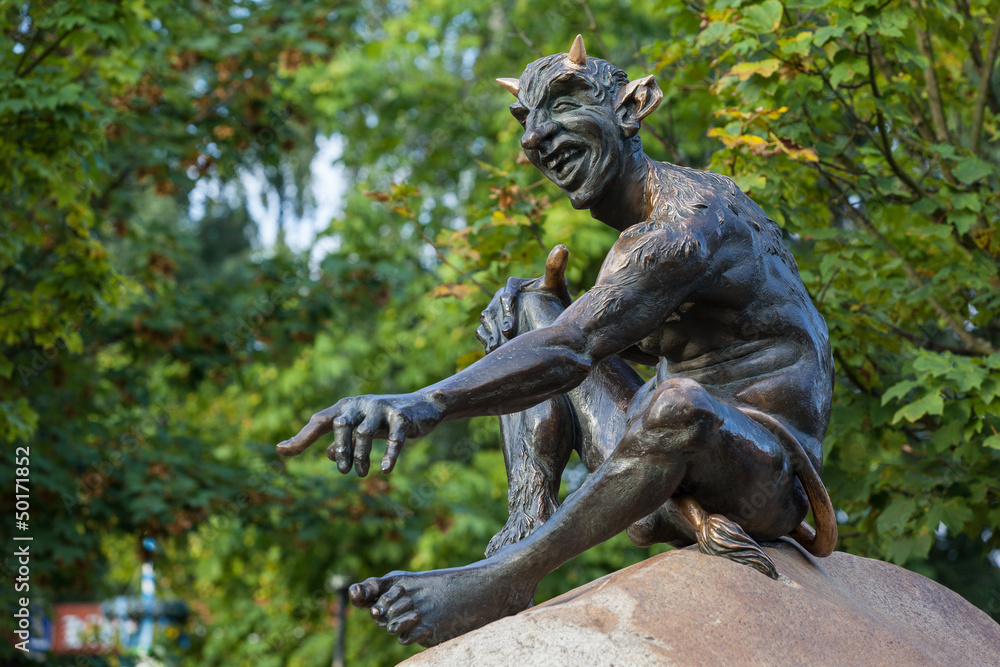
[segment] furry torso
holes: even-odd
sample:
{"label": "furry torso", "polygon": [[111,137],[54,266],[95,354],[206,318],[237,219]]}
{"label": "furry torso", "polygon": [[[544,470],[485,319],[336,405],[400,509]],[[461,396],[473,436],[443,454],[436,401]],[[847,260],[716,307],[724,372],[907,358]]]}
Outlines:
{"label": "furry torso", "polygon": [[660,271],[683,275],[684,295],[681,305],[663,306],[663,322],[637,346],[644,352],[661,358],[658,377],[679,376],[694,378],[722,398],[739,405],[762,406],[778,413],[806,415],[797,425],[804,433],[822,434],[827,424],[833,370],[826,326],[802,282],[794,258],[782,242],[780,228],[728,178],[717,174],[651,161],[647,185],[651,213],[646,220],[623,231],[619,243],[624,250],[607,264],[629,265],[640,271]]}

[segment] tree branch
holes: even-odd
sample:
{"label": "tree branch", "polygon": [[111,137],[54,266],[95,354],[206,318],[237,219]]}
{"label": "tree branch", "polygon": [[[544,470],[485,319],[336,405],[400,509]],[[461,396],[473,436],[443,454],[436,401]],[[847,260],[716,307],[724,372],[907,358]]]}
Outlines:
{"label": "tree branch", "polygon": [[[920,26],[918,21],[914,21],[913,26],[921,55],[927,60],[927,65],[923,70],[932,120],[935,132],[935,136],[938,143],[950,143],[950,138],[943,109],[942,99],[936,71],[933,47],[928,33]],[[919,0],[910,0],[910,5],[918,15],[923,15],[923,10]]]}
{"label": "tree branch", "polygon": [[[968,51],[972,61],[976,69],[982,71],[984,63],[982,59],[981,48],[977,35],[974,28],[969,37]],[[987,101],[990,108],[995,114],[1000,114],[1000,103],[991,86],[987,91]],[[973,17],[971,13],[969,3],[965,0],[959,0],[959,5],[965,18],[971,26],[976,26],[977,22]]]}
{"label": "tree branch", "polygon": [[49,55],[56,49],[65,38],[78,29],[78,26],[74,26],[58,37],[23,71],[15,73],[15,76],[22,78],[26,76],[36,67]]}
{"label": "tree branch", "polygon": [[664,137],[655,131],[655,130],[650,123],[643,121],[641,126],[644,131],[658,141],[670,154],[675,164],[682,166],[688,166],[676,148]]}
{"label": "tree branch", "polygon": [[593,33],[598,48],[601,52],[604,59],[609,59],[609,53],[604,43],[594,15],[589,5],[588,0],[579,0],[587,15],[590,24],[590,28]]}
{"label": "tree branch", "polygon": [[[843,199],[846,209],[855,221],[868,233],[878,240],[893,258],[898,259],[906,277],[918,289],[924,288],[924,283],[917,272],[894,245],[876,229],[873,222],[868,218],[866,214],[850,204],[847,194],[834,179],[826,178],[831,186]],[[947,310],[936,297],[929,295],[927,299],[932,308],[962,342],[966,349],[975,354],[987,355],[996,351],[988,341],[974,336],[964,328],[960,320]],[[828,176],[821,166],[816,166],[824,176]]]}
{"label": "tree branch", "polygon": [[14,69],[15,73],[19,71],[24,64],[29,55],[30,51],[34,45],[40,31],[36,27],[32,32],[32,33],[27,43],[21,43],[24,49],[18,62]]}
{"label": "tree branch", "polygon": [[[853,117],[857,124],[865,133],[883,155],[895,175],[916,195],[920,197],[924,197],[924,192],[920,185],[914,181],[912,177],[902,169],[893,156],[891,146],[884,133],[881,141],[871,130],[869,124],[858,116],[852,105],[848,103],[832,83],[821,68],[816,68],[817,72],[827,86],[838,100],[843,108]],[[880,135],[883,132],[881,113],[879,110],[879,125]]]}
{"label": "tree branch", "polygon": [[441,262],[453,270],[461,276],[465,277],[484,293],[486,296],[491,298],[493,294],[471,275],[472,271],[464,272],[450,262],[432,240],[427,236],[419,222],[413,220],[414,227],[423,240],[432,247],[436,255]]}
{"label": "tree branch", "polygon": [[972,133],[970,141],[970,148],[974,155],[979,155],[979,146],[984,118],[984,110],[987,100],[987,94],[990,90],[993,71],[1000,46],[1000,11],[995,18],[991,34],[989,48],[986,59],[982,66],[980,83],[975,103],[972,125]]}
{"label": "tree branch", "polygon": [[884,321],[878,318],[881,323],[888,328],[895,334],[923,348],[937,352],[947,352],[963,356],[977,357],[984,356],[982,352],[975,351],[962,347],[933,342],[930,338],[916,334]]}
{"label": "tree branch", "polygon": [[839,350],[834,349],[833,354],[834,358],[839,364],[841,370],[848,378],[853,385],[860,391],[874,397],[881,397],[881,394],[872,388],[864,384],[852,367],[848,364]]}
{"label": "tree branch", "polygon": [[[934,143],[934,136],[929,126],[928,120],[924,111],[911,94],[905,94],[904,99],[908,111],[915,122],[917,129],[924,141]],[[879,42],[875,40],[871,47],[871,55],[876,66],[889,84],[893,80],[894,72]]]}

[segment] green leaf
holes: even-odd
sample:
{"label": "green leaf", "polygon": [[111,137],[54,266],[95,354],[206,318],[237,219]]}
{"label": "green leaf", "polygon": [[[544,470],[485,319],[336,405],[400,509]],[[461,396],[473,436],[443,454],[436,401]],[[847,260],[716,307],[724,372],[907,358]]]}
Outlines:
{"label": "green leaf", "polygon": [[849,61],[837,65],[832,69],[829,75],[831,85],[836,87],[843,83],[849,83],[857,72],[855,64]]}
{"label": "green leaf", "polygon": [[960,234],[965,234],[977,223],[977,215],[973,213],[951,211],[947,215],[949,222],[951,222]]}
{"label": "green leaf", "polygon": [[926,415],[940,415],[943,411],[944,403],[940,394],[935,392],[928,394],[914,402],[897,411],[892,420],[894,424],[904,419],[911,422],[916,421]]}
{"label": "green leaf", "polygon": [[743,8],[744,24],[751,30],[758,32],[774,32],[778,27],[782,17],[783,9],[782,4],[777,0],[766,0],[763,3]]}
{"label": "green leaf", "polygon": [[902,532],[906,523],[916,510],[916,503],[912,498],[902,497],[898,497],[893,499],[885,509],[881,512],[876,520],[876,529],[881,534],[898,534]]}
{"label": "green leaf", "polygon": [[958,500],[952,500],[945,503],[942,507],[942,521],[948,527],[951,532],[956,533],[960,532],[965,524],[973,519],[973,513],[966,503]]}
{"label": "green leaf", "polygon": [[978,195],[974,193],[958,193],[953,195],[952,202],[956,209],[966,209],[977,213],[981,211],[983,203],[982,198]]}
{"label": "green leaf", "polygon": [[716,43],[727,39],[737,30],[737,26],[729,22],[723,21],[713,21],[700,33],[697,40],[699,45],[704,46],[710,46]]}
{"label": "green leaf", "polygon": [[844,28],[842,26],[832,25],[821,27],[815,31],[813,39],[816,46],[822,46],[831,39],[841,36],[844,32]]}
{"label": "green leaf", "polygon": [[885,391],[880,402],[883,406],[895,399],[902,398],[912,390],[922,385],[922,383],[915,380],[905,380],[895,384]]}
{"label": "green leaf", "polygon": [[957,364],[955,368],[948,373],[948,378],[955,382],[957,389],[961,392],[968,392],[979,389],[988,376],[987,370],[968,361],[962,360],[964,363]]}
{"label": "green leaf", "polygon": [[954,175],[961,181],[966,184],[971,184],[987,176],[991,175],[994,171],[994,165],[986,161],[976,157],[967,157],[959,161],[953,171]]}
{"label": "green leaf", "polygon": [[807,55],[810,49],[813,33],[806,31],[798,33],[795,37],[779,40],[778,43],[781,51],[787,54],[803,56]]}

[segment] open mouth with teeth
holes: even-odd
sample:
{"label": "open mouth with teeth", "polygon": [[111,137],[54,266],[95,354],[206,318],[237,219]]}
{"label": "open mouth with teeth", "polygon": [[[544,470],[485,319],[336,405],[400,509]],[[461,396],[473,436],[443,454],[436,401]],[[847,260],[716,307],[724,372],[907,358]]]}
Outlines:
{"label": "open mouth with teeth", "polygon": [[543,163],[548,172],[554,176],[560,183],[565,184],[573,175],[582,162],[586,152],[585,148],[573,145],[570,145],[565,147],[561,147],[551,152],[544,158]]}

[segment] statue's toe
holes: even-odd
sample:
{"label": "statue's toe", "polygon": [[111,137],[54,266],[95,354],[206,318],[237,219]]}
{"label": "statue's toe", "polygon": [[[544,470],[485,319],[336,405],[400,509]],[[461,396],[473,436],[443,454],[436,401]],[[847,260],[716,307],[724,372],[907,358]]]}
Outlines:
{"label": "statue's toe", "polygon": [[380,579],[372,577],[359,584],[354,584],[348,589],[349,597],[353,605],[360,608],[370,608],[378,601],[381,592]]}
{"label": "statue's toe", "polygon": [[409,631],[415,627],[422,619],[422,615],[417,611],[408,611],[398,617],[391,620],[388,624],[386,629],[389,633],[394,635]]}
{"label": "statue's toe", "polygon": [[418,643],[422,646],[426,647],[433,644],[432,639],[433,631],[428,625],[418,625],[410,631],[400,633],[398,641],[401,645],[409,645],[414,643]]}
{"label": "statue's toe", "polygon": [[386,613],[386,618],[391,621],[391,620],[399,617],[405,613],[413,610],[414,606],[413,600],[408,596],[403,596],[390,605]]}
{"label": "statue's toe", "polygon": [[405,591],[401,585],[395,584],[388,589],[377,601],[371,608],[370,613],[372,617],[378,623],[379,627],[384,627],[392,617],[390,610],[391,606],[404,596]]}

